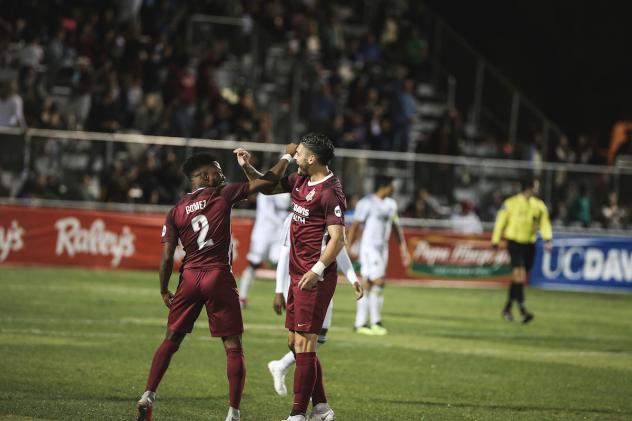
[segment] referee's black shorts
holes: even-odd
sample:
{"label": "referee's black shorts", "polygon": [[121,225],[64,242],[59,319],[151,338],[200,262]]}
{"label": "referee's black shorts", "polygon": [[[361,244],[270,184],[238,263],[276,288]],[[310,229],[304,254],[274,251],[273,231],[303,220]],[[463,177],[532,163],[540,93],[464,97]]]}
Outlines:
{"label": "referee's black shorts", "polygon": [[512,268],[524,268],[528,273],[533,266],[535,254],[535,243],[521,243],[509,240],[507,242],[507,249],[509,253]]}

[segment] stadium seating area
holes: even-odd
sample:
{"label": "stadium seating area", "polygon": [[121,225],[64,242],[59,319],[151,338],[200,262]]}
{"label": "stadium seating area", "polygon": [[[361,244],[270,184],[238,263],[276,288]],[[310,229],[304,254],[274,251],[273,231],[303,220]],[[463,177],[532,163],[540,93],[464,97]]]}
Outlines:
{"label": "stadium seating area", "polygon": [[[32,1],[11,1],[0,19],[2,101],[16,103],[13,114],[3,108],[0,124],[55,129],[71,129],[280,143],[305,130],[323,131],[337,142],[337,147],[502,158],[522,158],[533,162],[602,163],[593,140],[581,137],[574,147],[564,135],[546,151],[536,138],[530,144],[511,145],[500,135],[491,133],[471,135],[466,128],[461,111],[447,106],[440,89],[430,83],[429,21],[422,6],[404,1],[392,2],[387,9],[383,2],[314,2],[310,1],[172,2],[163,0],[142,2],[52,1],[37,5],[42,12],[36,18],[29,15]],[[4,175],[0,184],[0,194],[14,196],[170,204],[182,191],[183,181],[177,170],[183,150],[149,146],[139,150],[117,145],[111,161],[105,160],[103,146],[77,143],[71,147],[52,139],[34,146],[33,170],[26,180]],[[605,211],[613,205],[607,182],[601,196],[566,179],[556,180],[556,190],[568,192],[552,209],[559,224],[627,226],[631,210]],[[460,198],[440,190],[432,192],[445,211],[416,211],[421,194],[417,191],[409,198],[408,216],[446,218]],[[236,17],[235,28],[212,31],[190,19],[197,14]],[[475,203],[479,216],[489,221],[499,198],[493,194]],[[69,176],[68,163],[63,157],[71,154],[82,177]]]}

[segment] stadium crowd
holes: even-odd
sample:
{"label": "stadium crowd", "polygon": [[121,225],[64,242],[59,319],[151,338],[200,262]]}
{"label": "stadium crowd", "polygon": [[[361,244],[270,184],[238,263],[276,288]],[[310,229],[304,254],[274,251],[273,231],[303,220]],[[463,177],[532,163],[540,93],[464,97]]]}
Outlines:
{"label": "stadium crowd", "polygon": [[[283,130],[283,115],[273,116],[246,82],[227,90],[218,79],[218,72],[229,60],[240,60],[251,52],[240,46],[255,36],[259,43],[256,57],[250,58],[263,69],[269,68],[267,54],[274,46],[281,48],[291,73],[301,72],[299,125],[306,130],[326,132],[336,143],[336,147],[490,157],[531,159],[535,166],[544,160],[565,163],[603,163],[594,141],[582,136],[574,145],[564,135],[546,151],[538,138],[517,147],[498,136],[468,137],[459,109],[448,108],[428,134],[412,130],[418,103],[417,86],[430,77],[428,26],[423,6],[411,7],[412,2],[366,2],[262,1],[217,2],[212,0],[185,2],[159,0],[103,2],[95,1],[53,1],[36,3],[42,14],[30,15],[34,1],[9,1],[0,20],[0,125],[57,129],[65,129],[272,142],[284,142],[289,132]],[[0,194],[13,196],[169,204],[182,192],[183,180],[178,171],[182,151],[156,146],[136,148],[118,146],[114,156],[121,159],[104,160],[104,146],[78,142],[71,145],[52,139],[34,145],[32,171],[20,182],[5,173],[0,179]],[[572,184],[561,171],[554,182],[557,188],[573,187],[553,208],[558,222],[590,225],[597,221],[604,226],[628,226],[631,211],[620,208],[613,196],[593,198],[587,185]],[[196,13],[237,17],[243,24],[236,43],[215,37],[204,48],[193,50],[187,44],[188,18]],[[406,216],[448,218],[453,205],[459,213],[464,204],[446,192],[434,192],[436,199],[423,187],[409,199]],[[263,71],[256,82],[279,86],[281,103],[289,103],[293,87],[273,71]],[[496,192],[475,204],[478,216],[490,222],[501,200]]]}

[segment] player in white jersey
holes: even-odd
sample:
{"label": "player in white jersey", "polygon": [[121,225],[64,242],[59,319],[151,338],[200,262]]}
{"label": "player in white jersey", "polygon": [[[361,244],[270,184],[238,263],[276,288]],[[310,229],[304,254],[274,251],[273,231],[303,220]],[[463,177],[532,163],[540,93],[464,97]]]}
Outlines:
{"label": "player in white jersey", "polygon": [[[397,202],[390,197],[394,191],[392,177],[378,176],[375,181],[375,188],[374,193],[366,196],[358,202],[348,237],[348,246],[350,250],[358,236],[358,231],[360,224],[364,224],[359,253],[361,268],[361,274],[365,283],[364,287],[368,292],[367,297],[358,300],[355,325],[355,332],[372,335],[384,335],[388,332],[382,325],[381,315],[384,299],[383,294],[384,280],[388,259],[388,244],[391,232],[391,227],[394,226],[400,248],[400,252],[402,264],[407,267],[410,263],[410,257],[402,229],[399,223]],[[367,326],[367,319],[370,311],[371,326]]]}
{"label": "player in white jersey", "polygon": [[[273,304],[274,311],[280,316],[286,304],[290,283],[289,267],[290,245],[290,235],[291,215],[289,215],[284,224],[283,230],[284,236],[279,252],[279,257],[276,272],[276,281],[275,296]],[[287,396],[287,389],[285,383],[285,376],[287,371],[295,362],[295,356],[293,352],[289,351],[279,360],[273,360],[268,363],[269,370],[273,378],[275,391],[281,396]],[[357,301],[363,298],[363,289],[356,275],[350,258],[344,247],[337,256],[336,261],[339,271],[343,273],[350,284],[354,287]],[[326,339],[326,334],[332,323],[333,298],[327,310],[321,331],[318,340],[319,346],[325,343]],[[322,247],[325,248],[325,240]]]}
{"label": "player in white jersey", "polygon": [[266,195],[259,193],[256,200],[256,220],[251,235],[251,240],[248,255],[247,253],[248,266],[242,273],[240,280],[239,294],[241,307],[244,308],[247,306],[247,298],[248,292],[253,280],[255,270],[261,265],[264,260],[267,260],[274,264],[277,264],[279,253],[283,223],[289,212],[290,194]]}

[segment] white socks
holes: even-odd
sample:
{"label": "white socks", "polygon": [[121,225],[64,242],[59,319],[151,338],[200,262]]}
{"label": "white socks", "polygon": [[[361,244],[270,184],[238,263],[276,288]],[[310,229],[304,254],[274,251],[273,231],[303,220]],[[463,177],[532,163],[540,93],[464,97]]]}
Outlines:
{"label": "white socks", "polygon": [[148,404],[153,404],[154,400],[155,402],[156,393],[151,391],[145,391],[141,397],[139,401],[145,401],[150,403]]}
{"label": "white socks", "polygon": [[252,283],[253,278],[254,274],[254,268],[249,265],[243,272],[241,276],[240,282],[239,295],[242,300],[247,298],[248,291]]}
{"label": "white socks", "polygon": [[284,372],[287,371],[290,366],[295,363],[295,358],[294,354],[290,351],[282,357],[279,361],[279,366]]}
{"label": "white socks", "polygon": [[369,310],[369,301],[366,295],[366,293],[361,299],[356,302],[357,307],[355,323],[355,328],[359,328],[365,325],[367,322]]}
{"label": "white socks", "polygon": [[373,285],[369,293],[369,304],[371,320],[371,325],[381,322],[381,312],[383,305],[384,300],[383,293],[383,287],[378,285]]}
{"label": "white socks", "polygon": [[227,416],[227,420],[240,420],[240,412],[239,410],[232,407],[229,407],[228,413]]}

